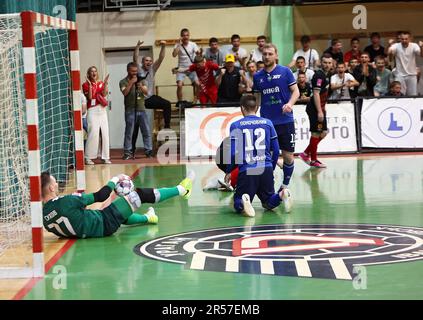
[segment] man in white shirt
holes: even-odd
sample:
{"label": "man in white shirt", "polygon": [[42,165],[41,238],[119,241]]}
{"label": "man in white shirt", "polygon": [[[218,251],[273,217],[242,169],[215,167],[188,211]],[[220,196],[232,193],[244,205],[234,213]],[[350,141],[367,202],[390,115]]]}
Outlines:
{"label": "man in white shirt", "polygon": [[199,82],[196,73],[194,72],[187,73],[183,72],[179,72],[179,69],[186,70],[194,61],[195,55],[202,55],[201,51],[195,43],[190,41],[190,34],[188,29],[183,28],[180,33],[181,38],[177,40],[173,50],[172,55],[174,57],[178,56],[178,65],[177,69],[174,69],[174,73],[176,73],[177,91],[177,97],[178,101],[183,101],[183,93],[182,89],[184,84],[184,80],[187,75],[189,77],[194,87],[194,101],[197,97]]}
{"label": "man in white shirt", "polygon": [[305,61],[305,66],[310,69],[312,70],[316,70],[320,65],[320,61],[318,52],[310,47],[311,41],[310,37],[305,35],[301,37],[301,41],[302,49],[297,50],[294,54],[292,60],[288,66],[290,68],[294,67],[297,58],[300,56],[304,57]]}
{"label": "man in white shirt", "polygon": [[396,67],[394,73],[395,79],[401,83],[401,91],[403,94],[412,96],[417,95],[417,73],[416,56],[421,55],[423,58],[423,42],[419,40],[419,44],[411,42],[411,36],[409,32],[402,32],[400,39],[400,43],[395,43],[395,40],[391,39],[389,41],[388,53],[390,58],[391,59],[395,58]]}
{"label": "man in white shirt", "polygon": [[237,34],[235,34],[231,36],[231,45],[223,47],[222,50],[224,52],[225,58],[228,54],[232,54],[235,58],[235,67],[246,69],[245,65],[247,61],[248,57],[248,54],[246,50],[240,46],[240,36]]}
{"label": "man in white shirt", "polygon": [[266,36],[262,35],[261,35],[257,37],[257,42],[256,42],[258,47],[252,50],[250,54],[250,61],[258,62],[259,61],[263,61],[263,55],[262,57],[263,48],[267,41],[267,40]]}
{"label": "man in white shirt", "polygon": [[309,84],[311,84],[311,80],[315,72],[312,70],[306,67],[305,60],[305,58],[301,56],[298,56],[296,60],[296,66],[297,70],[294,74],[295,81],[296,80],[298,79],[298,75],[300,71],[304,73],[306,76],[306,82]]}
{"label": "man in white shirt", "polygon": [[337,73],[331,76],[330,82],[332,94],[329,98],[334,100],[341,99],[351,99],[350,88],[352,88],[359,85],[358,81],[356,81],[352,74],[346,72],[347,68],[346,69],[345,63],[339,63],[337,66]]}

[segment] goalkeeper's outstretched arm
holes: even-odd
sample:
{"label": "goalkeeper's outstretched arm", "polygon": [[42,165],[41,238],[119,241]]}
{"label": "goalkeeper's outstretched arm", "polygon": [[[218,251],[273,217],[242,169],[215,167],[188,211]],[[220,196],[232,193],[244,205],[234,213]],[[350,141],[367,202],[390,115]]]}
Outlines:
{"label": "goalkeeper's outstretched arm", "polygon": [[89,205],[98,202],[103,202],[107,200],[110,196],[119,180],[119,176],[116,176],[111,179],[108,183],[96,192],[82,195],[84,201],[86,205]]}

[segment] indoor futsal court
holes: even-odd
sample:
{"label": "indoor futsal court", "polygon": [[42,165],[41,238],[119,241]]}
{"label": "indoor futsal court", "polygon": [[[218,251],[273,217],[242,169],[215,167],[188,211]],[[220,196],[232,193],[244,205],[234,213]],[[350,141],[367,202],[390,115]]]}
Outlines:
{"label": "indoor futsal court", "polygon": [[[1,0],[0,5],[0,300],[40,301],[103,300],[141,303],[130,308],[145,316],[155,303],[178,306],[191,301],[215,301],[217,307],[238,301],[241,308],[272,302],[282,317],[286,315],[282,300],[328,300],[328,309],[288,307],[294,312],[332,312],[332,300],[422,300],[423,296],[423,1],[279,0],[20,0]],[[252,315],[263,318],[266,314],[242,309],[246,312],[225,316]],[[162,306],[152,311],[170,316]]]}
{"label": "indoor futsal court", "polygon": [[[105,178],[119,172],[134,176],[135,185],[149,187],[169,186],[178,183],[188,170],[194,170],[197,175],[190,200],[173,199],[154,205],[160,224],[121,228],[116,235],[104,239],[60,240],[62,248],[55,248],[54,264],[47,262],[49,270],[44,279],[34,281],[21,281],[21,288],[16,285],[16,292],[2,292],[17,299],[133,299],[221,300],[330,299],[414,299],[419,297],[421,291],[422,261],[413,261],[423,252],[412,248],[421,246],[423,231],[423,210],[421,205],[423,156],[419,154],[397,155],[380,154],[360,157],[353,156],[325,157],[327,169],[310,169],[298,160],[291,191],[295,196],[295,206],[289,215],[281,207],[272,212],[265,212],[257,200],[252,201],[257,213],[254,218],[238,216],[230,207],[232,193],[223,191],[201,191],[208,180],[221,175],[214,164],[201,164],[197,163],[163,166],[115,165],[105,168],[102,164],[87,171],[90,189],[105,182]],[[231,257],[235,238],[256,234],[280,234],[284,234],[320,237],[375,239],[379,241],[349,246],[283,253],[243,255],[236,268],[226,259]],[[55,278],[65,269],[67,290],[54,289]],[[304,244],[304,240],[284,240],[269,240],[269,246]],[[165,241],[144,249],[151,256],[141,255],[140,245],[161,238]],[[47,257],[54,255],[48,248],[54,238],[46,234]],[[294,262],[300,257],[308,260],[308,268]],[[364,262],[365,266],[354,270],[354,259]],[[202,263],[192,258],[200,253],[205,256]],[[219,233],[200,233],[208,230],[215,230]],[[187,249],[189,241],[195,242]],[[310,243],[320,243],[312,239]]]}

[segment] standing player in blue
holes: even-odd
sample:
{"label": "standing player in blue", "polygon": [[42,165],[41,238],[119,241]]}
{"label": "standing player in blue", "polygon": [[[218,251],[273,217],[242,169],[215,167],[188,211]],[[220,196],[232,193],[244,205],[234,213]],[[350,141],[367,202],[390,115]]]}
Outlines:
{"label": "standing player in blue", "polygon": [[255,115],[258,109],[256,98],[252,95],[242,96],[240,103],[243,118],[231,124],[230,129],[230,136],[231,140],[230,145],[231,152],[230,163],[226,168],[226,173],[230,173],[237,165],[239,169],[239,173],[234,198],[234,207],[236,211],[250,217],[255,217],[255,211],[251,204],[251,202],[256,194],[261,201],[264,208],[270,210],[276,207],[280,204],[283,195],[282,191],[275,193],[273,171],[277,163],[279,152],[279,145],[275,129],[271,121]]}
{"label": "standing player in blue", "polygon": [[266,67],[254,75],[254,85],[253,90],[260,93],[261,117],[271,120],[275,128],[282,153],[283,161],[282,169],[284,175],[282,184],[279,190],[284,194],[283,200],[286,212],[290,212],[292,208],[292,198],[288,187],[294,168],[295,132],[295,127],[293,113],[293,107],[300,95],[299,90],[292,72],[289,68],[277,64],[278,54],[276,46],[270,43],[264,46],[263,51],[263,60]]}

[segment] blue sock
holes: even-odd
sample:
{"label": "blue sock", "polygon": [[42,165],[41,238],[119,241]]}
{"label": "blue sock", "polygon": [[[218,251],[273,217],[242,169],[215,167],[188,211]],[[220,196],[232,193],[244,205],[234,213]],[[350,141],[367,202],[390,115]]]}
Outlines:
{"label": "blue sock", "polygon": [[242,199],[240,198],[234,198],[234,208],[238,213],[242,212],[244,207],[243,206]]}
{"label": "blue sock", "polygon": [[284,172],[283,184],[284,186],[288,186],[292,175],[294,170],[294,162],[290,163],[292,164],[283,164],[283,174]]}
{"label": "blue sock", "polygon": [[275,208],[280,205],[281,201],[280,197],[278,193],[274,193],[267,201],[266,204],[266,208],[271,209]]}

